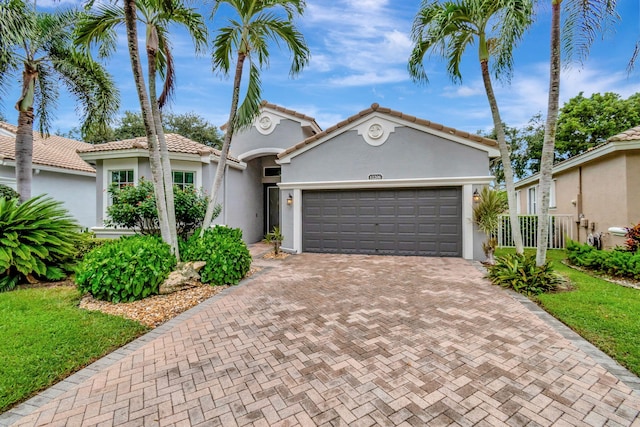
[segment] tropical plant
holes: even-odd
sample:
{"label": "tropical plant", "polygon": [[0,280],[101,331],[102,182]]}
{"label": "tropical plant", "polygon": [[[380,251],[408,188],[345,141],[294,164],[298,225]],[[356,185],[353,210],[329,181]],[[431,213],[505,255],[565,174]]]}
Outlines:
{"label": "tropical plant", "polygon": [[499,224],[499,216],[508,210],[508,203],[506,193],[499,191],[493,190],[488,187],[483,187],[479,200],[473,209],[473,217],[474,221],[480,230],[485,233],[487,237],[487,241],[483,243],[483,250],[487,258],[486,262],[491,265],[495,264],[494,253],[498,243],[496,236]]}
{"label": "tropical plant", "polygon": [[[103,4],[93,11],[81,22],[77,31],[77,42],[87,47],[96,42],[100,44],[100,51],[103,56],[110,53],[116,45],[116,35],[115,28],[124,23],[126,27],[129,50],[147,138],[157,206],[159,226],[163,240],[170,244],[177,258],[180,259],[176,225],[171,167],[160,112],[175,88],[175,73],[168,35],[168,27],[172,24],[179,24],[189,32],[196,46],[196,50],[200,51],[206,46],[207,30],[201,15],[178,0],[125,0],[123,9],[116,5]],[[146,44],[149,90],[147,94],[141,66],[137,42],[136,16],[146,27]],[[163,90],[158,98],[156,87],[156,80],[159,74],[164,80]]]}
{"label": "tropical plant", "polygon": [[79,241],[79,226],[76,222],[62,206],[62,202],[39,196],[20,204],[17,198],[7,199],[0,197],[0,291],[12,290],[22,279],[35,282],[41,279],[58,280],[64,278],[72,266]]}
{"label": "tropical plant", "polygon": [[166,279],[176,264],[176,258],[171,252],[171,247],[156,236],[128,236],[102,245],[89,252],[79,264],[76,269],[75,280],[80,292],[89,292],[94,298],[114,302],[127,302],[141,299],[158,293],[160,284]]}
{"label": "tropical plant", "polygon": [[555,290],[563,281],[562,277],[555,273],[551,262],[547,262],[542,266],[536,266],[535,256],[527,256],[523,254],[511,254],[503,256],[497,257],[495,264],[488,267],[488,278],[494,284],[517,291],[526,295],[534,295]]}
{"label": "tropical plant", "polygon": [[[107,209],[108,218],[104,223],[108,226],[112,226],[130,228],[143,235],[158,235],[158,213],[155,200],[153,184],[145,180],[141,180],[136,186],[126,186],[121,188],[114,184],[108,189],[112,199],[112,203]],[[174,185],[176,226],[178,235],[184,239],[190,236],[196,228],[200,227],[206,210],[208,198],[200,191],[188,186],[183,189]],[[219,204],[215,214],[216,218],[222,209]]]}
{"label": "tropical plant", "polygon": [[640,252],[636,251],[632,252],[625,249],[619,248],[610,251],[598,250],[594,247],[587,244],[580,244],[576,242],[570,241],[567,244],[567,258],[571,264],[600,272],[605,274],[638,280],[640,279]]}
{"label": "tropical plant", "polygon": [[625,236],[626,240],[625,243],[626,249],[631,252],[637,252],[640,248],[640,223],[634,226],[626,228],[626,232]]}
{"label": "tropical plant", "polygon": [[[561,41],[564,40],[564,57],[571,60],[576,55],[580,60],[588,54],[590,46],[599,32],[607,27],[618,18],[616,11],[616,0],[596,0],[592,1],[572,0],[551,0],[552,11],[550,43],[550,72],[548,101],[544,140],[541,153],[539,186],[540,190],[539,203],[540,208],[539,212],[538,243],[536,258],[537,266],[543,266],[546,262],[546,253],[548,244],[550,223],[549,218],[550,196],[559,106],[561,59]],[[561,13],[564,5],[568,15],[564,18],[564,24],[561,37]]]}
{"label": "tropical plant", "polygon": [[22,68],[21,94],[15,106],[18,111],[18,126],[15,143],[17,189],[23,202],[31,197],[33,141],[33,124],[37,116],[40,134],[48,135],[56,100],[59,94],[58,88],[61,83],[79,100],[83,129],[105,127],[118,109],[118,92],[110,77],[98,63],[94,61],[88,53],[83,53],[74,48],[72,41],[72,28],[81,16],[80,12],[74,11],[51,13],[37,12],[33,6],[25,0],[0,1],[0,86],[0,90],[6,87],[9,81],[14,81],[15,75]]}
{"label": "tropical plant", "polygon": [[19,194],[13,189],[3,184],[0,184],[0,198],[9,199],[15,198],[19,198]]}
{"label": "tropical plant", "polygon": [[200,272],[202,283],[208,283],[214,285],[235,285],[244,277],[251,267],[251,254],[242,239],[242,230],[222,226],[206,229],[202,236],[196,233],[183,245],[183,256],[185,261],[205,261],[206,265]]}
{"label": "tropical plant", "polygon": [[[302,35],[292,23],[294,17],[303,13],[305,5],[305,0],[214,0],[214,13],[221,4],[228,4],[240,19],[229,19],[229,25],[219,29],[213,44],[213,68],[228,76],[233,63],[233,56],[236,55],[232,96],[227,127],[214,179],[211,187],[209,204],[203,224],[202,234],[211,224],[220,186],[224,177],[227,158],[232,137],[236,131],[251,124],[259,112],[261,100],[261,89],[260,70],[268,65],[270,41],[278,44],[283,43],[291,52],[293,57],[290,69],[290,76],[298,74],[309,61],[310,53]],[[245,98],[238,108],[244,63],[249,60],[249,77]],[[276,10],[284,10],[286,18],[277,15]]]}
{"label": "tropical plant", "polygon": [[409,73],[414,80],[420,82],[428,82],[423,63],[425,55],[430,52],[447,59],[447,73],[454,82],[462,82],[460,64],[466,48],[477,42],[479,62],[484,85],[491,112],[502,162],[513,236],[517,253],[523,253],[523,245],[517,217],[515,190],[509,147],[506,141],[505,132],[493,88],[488,60],[493,59],[493,75],[508,80],[511,74],[513,62],[513,50],[532,21],[533,9],[533,0],[464,0],[440,2],[433,0],[423,0],[421,7],[414,20],[411,35],[414,46],[408,64]]}
{"label": "tropical plant", "polygon": [[272,231],[266,234],[265,237],[266,242],[273,245],[274,249],[274,254],[277,255],[279,254],[281,245],[284,238],[282,235],[279,227],[273,227]]}

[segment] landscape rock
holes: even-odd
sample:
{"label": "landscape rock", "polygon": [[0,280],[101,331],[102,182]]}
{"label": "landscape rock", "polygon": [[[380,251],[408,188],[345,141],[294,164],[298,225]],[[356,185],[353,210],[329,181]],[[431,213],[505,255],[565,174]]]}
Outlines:
{"label": "landscape rock", "polygon": [[200,278],[199,272],[207,263],[203,261],[192,261],[194,262],[179,263],[176,268],[160,286],[159,293],[163,295],[172,293],[181,290],[193,287]]}

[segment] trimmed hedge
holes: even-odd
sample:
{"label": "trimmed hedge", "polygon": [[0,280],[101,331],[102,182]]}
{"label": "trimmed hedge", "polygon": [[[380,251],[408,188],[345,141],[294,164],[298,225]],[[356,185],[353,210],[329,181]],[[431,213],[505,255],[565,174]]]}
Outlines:
{"label": "trimmed hedge", "polygon": [[171,248],[158,237],[154,236],[132,236],[121,238],[101,245],[90,251],[76,269],[76,284],[81,292],[90,292],[94,298],[114,302],[127,302],[141,299],[151,295],[158,294],[160,285],[168,276],[176,264],[176,258],[171,252]]}
{"label": "trimmed hedge", "polygon": [[610,251],[600,250],[586,244],[580,244],[570,240],[567,244],[567,257],[570,263],[578,266],[594,270],[614,276],[640,280],[640,251],[632,252],[622,249],[614,249]]}
{"label": "trimmed hedge", "polygon": [[202,283],[208,283],[214,285],[235,285],[244,277],[249,270],[251,263],[251,256],[247,247],[242,239],[242,230],[221,226],[216,226],[205,231],[203,238],[197,229],[180,250],[183,261],[206,261],[206,265],[200,272]]}

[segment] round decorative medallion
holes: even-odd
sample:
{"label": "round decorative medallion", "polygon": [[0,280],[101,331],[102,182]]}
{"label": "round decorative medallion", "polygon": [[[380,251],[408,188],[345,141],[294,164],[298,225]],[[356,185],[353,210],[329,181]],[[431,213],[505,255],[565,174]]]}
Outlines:
{"label": "round decorative medallion", "polygon": [[264,116],[259,119],[259,125],[261,129],[266,130],[270,128],[272,124],[270,117],[266,116]]}
{"label": "round decorative medallion", "polygon": [[368,136],[373,139],[378,139],[382,137],[384,133],[384,131],[381,125],[376,123],[371,125],[368,129]]}

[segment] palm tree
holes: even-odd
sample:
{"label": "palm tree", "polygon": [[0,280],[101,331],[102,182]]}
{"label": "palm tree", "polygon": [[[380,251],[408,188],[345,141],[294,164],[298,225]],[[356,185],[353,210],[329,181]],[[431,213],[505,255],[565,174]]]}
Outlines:
{"label": "palm tree", "polygon": [[484,187],[481,193],[479,202],[474,206],[473,213],[473,218],[480,231],[484,232],[487,236],[487,241],[483,243],[483,249],[487,258],[487,263],[491,265],[495,264],[494,254],[498,243],[495,236],[499,225],[499,216],[508,210],[508,201],[505,193],[500,191],[493,190],[488,187]]}
{"label": "palm tree", "polygon": [[493,89],[489,64],[489,60],[494,57],[493,72],[496,77],[509,79],[511,73],[513,49],[532,21],[533,9],[532,0],[465,0],[440,2],[433,0],[423,0],[421,7],[413,22],[412,37],[414,45],[408,64],[409,73],[414,80],[420,82],[427,82],[428,78],[423,65],[424,56],[428,53],[435,53],[447,60],[447,71],[453,82],[462,82],[460,63],[466,48],[477,41],[479,62],[484,85],[489,103],[502,161],[507,192],[511,227],[517,253],[523,253],[523,246],[517,214],[514,182],[509,147],[506,142],[504,126]]}
{"label": "palm tree", "polygon": [[[77,42],[88,47],[99,41],[102,56],[109,54],[116,42],[116,29],[120,24],[126,23],[128,37],[137,33],[135,22],[131,25],[127,25],[129,16],[134,16],[145,25],[149,88],[148,99],[137,48],[137,42],[128,44],[142,110],[143,121],[147,135],[158,213],[163,239],[171,244],[175,254],[179,258],[173,191],[173,184],[170,159],[162,125],[161,109],[167,102],[175,87],[175,73],[168,35],[168,25],[179,24],[186,28],[195,43],[197,51],[202,51],[206,45],[207,31],[202,16],[176,0],[138,0],[132,3],[126,3],[124,9],[108,4],[101,5],[81,22],[77,31]],[[157,97],[156,82],[159,73],[164,81],[163,93]]]}
{"label": "palm tree", "polygon": [[[293,55],[290,71],[291,76],[298,74],[309,61],[310,53],[302,35],[292,23],[294,16],[302,15],[305,5],[305,0],[215,0],[214,13],[221,4],[226,3],[234,10],[239,19],[230,19],[228,26],[218,29],[219,33],[214,40],[213,55],[214,69],[220,70],[225,76],[229,74],[235,54],[236,58],[232,97],[227,128],[214,180],[212,184],[211,194],[201,233],[211,225],[220,186],[224,177],[227,158],[231,140],[235,131],[251,124],[259,111],[261,95],[260,69],[268,65],[269,57],[268,42],[272,41],[278,44],[283,42]],[[249,78],[246,95],[239,108],[240,87],[245,60],[249,61]],[[278,9],[285,11],[286,18],[276,15]]]}
{"label": "palm tree", "polygon": [[72,27],[82,15],[76,11],[69,11],[52,14],[38,12],[21,0],[13,0],[0,3],[0,88],[4,88],[9,78],[22,66],[22,91],[15,107],[18,111],[18,127],[15,144],[16,150],[16,179],[21,201],[31,198],[33,139],[33,122],[38,117],[40,134],[48,135],[60,82],[79,100],[83,114],[82,129],[105,128],[118,109],[118,92],[111,78],[97,62],[93,61],[89,54],[75,50],[72,41]]}
{"label": "palm tree", "polygon": [[[551,0],[552,12],[550,52],[550,73],[548,103],[544,137],[540,165],[540,198],[538,219],[536,264],[540,266],[545,265],[550,226],[549,215],[550,193],[555,146],[555,140],[559,110],[560,77],[561,65],[561,41],[564,40],[565,57],[570,60],[575,57],[582,59],[587,55],[596,35],[618,19],[615,0],[596,0],[586,2],[582,0]],[[561,30],[561,15],[562,9],[566,9],[567,15]]]}

